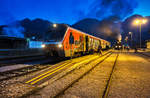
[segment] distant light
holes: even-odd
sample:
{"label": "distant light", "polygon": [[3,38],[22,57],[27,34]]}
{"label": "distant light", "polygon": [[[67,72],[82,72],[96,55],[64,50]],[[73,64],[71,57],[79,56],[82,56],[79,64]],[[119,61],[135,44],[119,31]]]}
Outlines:
{"label": "distant light", "polygon": [[126,36],[125,39],[126,42],[128,40],[128,36]]}
{"label": "distant light", "polygon": [[146,24],[148,20],[144,18],[142,19],[137,19],[133,21],[133,24],[136,25],[142,24]]}
{"label": "distant light", "polygon": [[57,26],[57,24],[53,24],[53,27],[56,28]]}
{"label": "distant light", "polygon": [[144,24],[146,24],[148,20],[147,19],[143,19],[142,22]]}
{"label": "distant light", "polygon": [[129,35],[133,34],[131,33],[133,32],[129,32]]}
{"label": "distant light", "polygon": [[118,41],[121,42],[122,38],[121,34],[119,34],[118,37]]}
{"label": "distant light", "polygon": [[62,44],[58,44],[58,47],[61,48],[62,46]]}
{"label": "distant light", "polygon": [[41,47],[44,48],[45,48],[45,44],[42,44]]}
{"label": "distant light", "polygon": [[141,22],[140,21],[139,19],[135,19],[133,22],[133,25],[137,25]]}
{"label": "distant light", "polygon": [[139,22],[141,21],[137,19],[135,22],[137,24],[141,23]]}

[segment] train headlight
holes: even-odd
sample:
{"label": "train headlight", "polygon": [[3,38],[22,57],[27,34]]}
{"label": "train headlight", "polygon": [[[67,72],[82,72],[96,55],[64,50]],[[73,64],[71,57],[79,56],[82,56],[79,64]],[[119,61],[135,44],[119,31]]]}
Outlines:
{"label": "train headlight", "polygon": [[61,48],[62,46],[62,44],[58,44],[58,47]]}
{"label": "train headlight", "polygon": [[41,47],[44,48],[45,48],[45,44],[42,44]]}

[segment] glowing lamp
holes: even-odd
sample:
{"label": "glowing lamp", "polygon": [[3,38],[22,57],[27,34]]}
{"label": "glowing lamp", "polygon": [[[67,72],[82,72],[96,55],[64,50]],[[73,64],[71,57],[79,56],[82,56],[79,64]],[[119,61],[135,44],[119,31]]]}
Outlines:
{"label": "glowing lamp", "polygon": [[147,23],[147,19],[143,19],[142,22],[143,24]]}
{"label": "glowing lamp", "polygon": [[56,28],[57,26],[57,24],[53,24],[53,27]]}
{"label": "glowing lamp", "polygon": [[45,48],[45,44],[42,44],[41,47],[44,48]]}
{"label": "glowing lamp", "polygon": [[58,47],[61,48],[62,46],[62,44],[58,44]]}

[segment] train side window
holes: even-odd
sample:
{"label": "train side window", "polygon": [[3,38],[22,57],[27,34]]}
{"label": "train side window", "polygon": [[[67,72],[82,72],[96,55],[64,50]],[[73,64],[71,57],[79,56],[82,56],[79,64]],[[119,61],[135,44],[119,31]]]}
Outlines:
{"label": "train side window", "polygon": [[78,45],[79,43],[79,41],[75,40],[75,45]]}
{"label": "train side window", "polygon": [[80,42],[83,41],[83,37],[81,35],[80,38]]}
{"label": "train side window", "polygon": [[69,40],[69,44],[74,44],[74,37],[71,31],[70,33]]}

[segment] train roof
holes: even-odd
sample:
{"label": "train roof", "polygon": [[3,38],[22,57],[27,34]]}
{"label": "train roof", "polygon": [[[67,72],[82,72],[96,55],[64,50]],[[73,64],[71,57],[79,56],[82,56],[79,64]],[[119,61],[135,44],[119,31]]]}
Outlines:
{"label": "train roof", "polygon": [[[70,28],[71,29],[78,31],[83,34],[90,36],[97,39],[102,40],[109,42],[109,41],[102,39],[98,37],[96,37],[87,33],[84,32],[77,29],[73,28],[69,26],[68,25],[68,29],[67,30]],[[66,31],[66,32],[67,32],[67,31]]]}
{"label": "train roof", "polygon": [[65,40],[64,39],[68,31],[69,30],[73,30],[81,33],[85,35],[89,36],[98,40],[102,40],[107,42],[109,42],[105,40],[98,37],[96,37],[87,33],[81,31],[77,29],[71,27],[71,26],[64,24],[58,24],[57,28],[50,28],[50,30],[48,30],[47,34],[46,32],[46,40],[48,41],[52,40],[51,41],[61,42]]}

